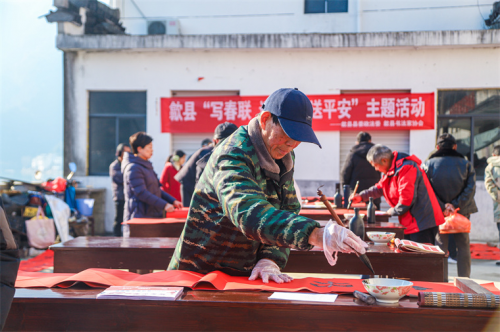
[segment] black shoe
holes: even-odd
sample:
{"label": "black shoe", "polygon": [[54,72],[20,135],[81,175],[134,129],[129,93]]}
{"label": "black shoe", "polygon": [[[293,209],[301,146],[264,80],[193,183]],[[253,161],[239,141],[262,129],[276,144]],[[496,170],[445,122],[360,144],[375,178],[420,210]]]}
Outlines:
{"label": "black shoe", "polygon": [[500,266],[500,261],[498,261],[497,260],[496,265]]}

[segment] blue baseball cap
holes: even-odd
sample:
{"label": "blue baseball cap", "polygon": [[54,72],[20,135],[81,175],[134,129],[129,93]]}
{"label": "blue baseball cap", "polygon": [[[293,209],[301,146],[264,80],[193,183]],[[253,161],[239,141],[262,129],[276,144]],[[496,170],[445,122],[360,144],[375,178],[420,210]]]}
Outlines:
{"label": "blue baseball cap", "polygon": [[296,88],[282,88],[272,93],[267,99],[262,107],[264,111],[266,111],[277,116],[280,124],[286,134],[295,141],[313,143],[322,148],[312,128],[313,110],[312,105],[307,96]]}

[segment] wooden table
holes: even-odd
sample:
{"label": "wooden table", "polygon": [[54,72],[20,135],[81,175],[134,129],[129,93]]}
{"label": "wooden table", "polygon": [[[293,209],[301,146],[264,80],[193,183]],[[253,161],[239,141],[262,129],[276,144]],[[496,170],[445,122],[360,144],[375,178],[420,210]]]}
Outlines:
{"label": "wooden table", "polygon": [[370,306],[353,298],[352,295],[340,295],[333,304],[276,300],[269,300],[270,292],[220,291],[196,291],[186,290],[178,301],[97,300],[95,298],[103,289],[72,289],[17,289],[4,331],[48,331],[77,330],[96,331],[202,331],[330,331],[334,330],[367,331],[497,331],[500,324],[500,312],[489,309],[477,309],[418,307],[415,298],[404,297],[398,304],[391,305],[375,304]]}
{"label": "wooden table", "polygon": [[130,231],[130,237],[180,237],[185,225],[186,218],[174,218],[154,219],[150,219],[143,218],[139,219],[133,219],[123,223],[128,226]]}
{"label": "wooden table", "polygon": [[[369,224],[365,221],[365,232],[391,232],[396,234],[395,237],[402,239],[404,238],[404,233],[405,227],[398,223],[386,222],[377,222],[373,224]],[[321,226],[324,226],[329,222],[326,220],[317,220]],[[365,236],[365,241],[369,241],[369,238]],[[348,223],[345,224],[348,225]]]}
{"label": "wooden table", "polygon": [[[130,230],[130,237],[180,237],[186,221],[186,219],[178,218],[166,218],[164,219],[133,219],[126,222]],[[367,224],[365,221],[365,232],[373,231],[390,232],[395,232],[397,237],[401,239],[404,237],[404,231],[405,227],[398,223],[384,222],[377,222],[374,224]],[[326,226],[327,220],[317,220],[322,226]]]}
{"label": "wooden table", "polygon": [[[178,240],[178,238],[132,238],[110,237],[78,237],[64,243],[51,246],[54,253],[54,272],[71,272],[76,273],[89,268],[101,268],[141,270],[165,270],[168,266]],[[370,244],[367,254],[375,271],[378,275],[424,281],[447,281],[447,256],[434,254],[402,252],[386,245],[376,245]],[[333,267],[329,265],[322,250],[316,248],[309,251],[292,250],[284,272],[309,273],[366,274],[371,274],[370,270],[353,254],[345,254],[339,253],[337,264]]]}
{"label": "wooden table", "polygon": [[[311,219],[318,220],[327,220],[332,219],[330,212],[325,208],[319,208],[315,209],[302,209],[299,214],[300,215]],[[341,209],[335,209],[335,213],[336,212],[340,219],[345,219],[345,214],[354,214],[353,210]],[[382,215],[376,215],[376,222],[388,222],[390,216],[386,214]],[[365,214],[364,219],[365,223],[367,220],[367,210],[360,210],[360,214]]]}

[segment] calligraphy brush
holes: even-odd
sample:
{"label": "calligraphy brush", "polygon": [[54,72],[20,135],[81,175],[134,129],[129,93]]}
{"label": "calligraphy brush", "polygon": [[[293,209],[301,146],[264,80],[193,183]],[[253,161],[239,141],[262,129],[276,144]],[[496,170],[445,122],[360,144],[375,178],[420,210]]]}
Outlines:
{"label": "calligraphy brush", "polygon": [[[320,197],[320,199],[325,205],[333,217],[337,224],[343,227],[345,227],[344,225],[334,210],[330,203],[320,189],[322,187],[318,187],[317,193]],[[349,246],[365,265],[372,271],[373,275],[375,275],[375,273],[370,261],[366,254],[360,254],[353,248]]]}
{"label": "calligraphy brush", "polygon": [[[353,192],[353,196],[356,195],[357,189],[358,191],[359,181],[357,181]],[[350,200],[347,207],[347,210],[349,210],[351,206],[352,202],[352,200]],[[348,199],[347,197],[346,199]]]}

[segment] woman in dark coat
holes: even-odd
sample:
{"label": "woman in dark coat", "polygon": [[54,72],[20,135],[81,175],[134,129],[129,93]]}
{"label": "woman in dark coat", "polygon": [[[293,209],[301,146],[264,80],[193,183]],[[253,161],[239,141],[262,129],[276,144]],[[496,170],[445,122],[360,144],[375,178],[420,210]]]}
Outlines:
{"label": "woman in dark coat", "polygon": [[167,193],[160,189],[160,183],[151,163],[149,160],[153,153],[152,138],[143,132],[138,132],[130,137],[130,144],[133,154],[125,153],[122,162],[122,168],[124,184],[125,205],[124,210],[124,222],[133,218],[163,218],[163,211],[172,212],[175,208],[182,209],[182,203]]}

